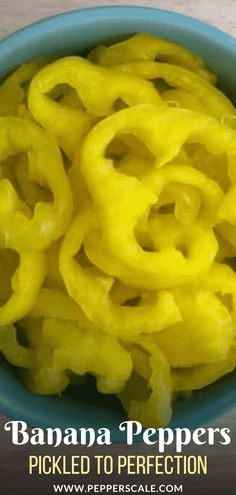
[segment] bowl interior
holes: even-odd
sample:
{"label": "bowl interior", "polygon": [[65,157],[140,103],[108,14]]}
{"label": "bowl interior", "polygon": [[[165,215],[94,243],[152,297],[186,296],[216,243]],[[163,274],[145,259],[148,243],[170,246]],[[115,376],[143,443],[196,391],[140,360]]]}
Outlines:
{"label": "bowl interior", "polygon": [[84,54],[98,44],[108,44],[138,32],[147,32],[161,36],[180,43],[202,56],[206,63],[218,75],[220,87],[235,97],[236,73],[234,69],[236,53],[236,46],[235,39],[216,28],[187,16],[162,10],[142,7],[131,7],[119,6],[117,7],[100,7],[74,11],[59,15],[40,21],[13,34],[1,42],[0,63],[0,77],[2,78],[21,63],[41,55],[55,55],[60,56],[72,54]]}
{"label": "bowl interior", "polygon": [[[83,54],[99,43],[108,43],[136,32],[149,32],[181,43],[200,55],[219,78],[219,86],[230,96],[235,98],[236,76],[236,47],[235,40],[226,34],[208,25],[182,15],[154,9],[135,7],[103,7],[71,12],[41,21],[7,38],[0,43],[0,78],[3,79],[9,72],[22,63],[40,55],[48,55],[61,56],[69,54]],[[57,426],[64,428],[68,426],[81,427],[107,427],[113,432],[112,440],[118,442],[124,441],[124,434],[118,430],[119,423],[125,419],[124,411],[115,397],[102,397],[96,391],[93,380],[79,390],[72,386],[61,397],[47,397],[35,396],[28,392],[22,384],[17,373],[2,359],[0,363],[0,411],[12,417],[27,421],[30,425],[46,427]],[[182,426],[192,428],[201,423],[211,420],[219,414],[236,404],[235,373],[231,373],[209,387],[193,394],[192,398],[187,401],[178,401],[174,406],[174,414],[170,427]]]}

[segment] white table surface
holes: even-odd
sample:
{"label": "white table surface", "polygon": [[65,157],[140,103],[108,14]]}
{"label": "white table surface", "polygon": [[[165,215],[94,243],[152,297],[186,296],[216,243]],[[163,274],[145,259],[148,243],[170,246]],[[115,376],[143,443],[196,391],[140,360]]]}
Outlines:
{"label": "white table surface", "polygon": [[235,36],[236,36],[236,0],[110,0],[106,1],[100,0],[0,0],[0,37],[3,37],[19,28],[39,19],[62,12],[85,7],[107,5],[142,5],[180,12],[210,23]]}
{"label": "white table surface", "polygon": [[[236,0],[122,0],[110,0],[106,1],[100,0],[0,0],[0,37],[3,37],[26,25],[31,23],[39,19],[58,13],[72,10],[78,8],[83,8],[92,6],[111,5],[142,5],[180,12],[210,23],[218,27],[236,37]],[[216,421],[217,425],[222,424],[229,426],[236,432],[236,409],[229,414],[223,416]],[[4,424],[4,417],[0,415],[0,424]]]}

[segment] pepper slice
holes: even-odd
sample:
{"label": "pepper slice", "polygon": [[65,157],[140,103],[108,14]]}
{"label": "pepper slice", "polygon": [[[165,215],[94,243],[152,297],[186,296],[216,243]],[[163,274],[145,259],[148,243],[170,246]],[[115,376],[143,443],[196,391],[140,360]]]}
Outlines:
{"label": "pepper slice", "polygon": [[110,67],[115,65],[138,61],[148,61],[160,60],[164,62],[168,62],[185,67],[190,70],[198,74],[203,78],[213,83],[215,82],[215,76],[206,68],[202,59],[182,46],[165,39],[145,33],[139,33],[125,40],[108,47],[99,46],[90,52],[89,57],[90,60],[101,65]]}
{"label": "pepper slice", "polygon": [[59,264],[62,276],[68,293],[77,303],[82,309],[88,318],[94,322],[106,332],[127,341],[131,340],[136,336],[142,333],[156,332],[176,321],[180,321],[181,317],[172,295],[166,291],[162,291],[154,294],[152,303],[144,303],[136,307],[128,306],[119,306],[113,302],[110,294],[114,283],[114,279],[99,271],[93,266],[85,267],[74,258],[80,250],[87,233],[93,228],[94,222],[92,211],[85,210],[78,214],[64,240],[61,248]]}
{"label": "pepper slice", "polygon": [[[19,250],[19,265],[14,271],[9,281],[3,279],[0,283],[7,285],[7,289],[1,302],[0,309],[0,326],[8,325],[15,322],[27,314],[32,309],[34,305],[45,275],[45,257],[44,253],[38,252],[23,251]],[[4,245],[0,242],[0,270],[1,268],[1,250],[5,251],[6,246],[5,242]],[[3,257],[3,264],[5,260]]]}
{"label": "pepper slice", "polygon": [[[192,112],[178,109],[168,108],[163,111],[147,105],[142,105],[128,109],[123,110],[96,125],[85,139],[81,155],[81,169],[92,198],[97,208],[97,213],[106,251],[114,258],[128,267],[134,270],[134,280],[140,280],[144,284],[149,284],[149,289],[158,289],[186,283],[198,273],[205,271],[209,268],[217,252],[217,243],[212,230],[207,222],[198,223],[198,235],[195,239],[196,243],[196,253],[203,253],[200,264],[196,263],[194,271],[188,270],[191,261],[178,254],[171,252],[174,256],[167,261],[167,253],[145,252],[136,237],[140,222],[148,216],[150,209],[157,205],[158,199],[158,193],[161,189],[159,177],[157,171],[155,184],[155,169],[158,171],[177,156],[187,141],[203,143],[212,154],[218,154],[224,151],[227,156],[229,172],[233,171],[233,165],[236,154],[236,135],[231,129],[206,116]],[[124,132],[130,132],[144,141],[146,145],[156,158],[152,171],[138,178],[120,173],[119,169],[114,168],[112,160],[105,157],[107,147],[114,137]],[[209,185],[216,191],[217,203],[222,197],[222,191],[210,181]],[[196,176],[196,185],[205,188],[203,176]],[[231,189],[223,198],[219,205],[219,217],[228,194],[232,195]]]}
{"label": "pepper slice", "polygon": [[169,423],[172,415],[171,401],[172,399],[172,385],[169,365],[162,351],[156,347],[151,345],[142,339],[138,339],[139,348],[134,346],[131,351],[131,355],[133,359],[134,368],[137,372],[140,371],[140,366],[136,368],[137,358],[137,354],[134,356],[135,351],[139,349],[141,362],[146,362],[143,380],[141,375],[133,373],[128,381],[126,386],[119,397],[125,409],[130,420],[137,420],[141,422],[143,426],[148,427],[151,425],[156,428],[162,427]]}
{"label": "pepper slice", "polygon": [[[37,73],[32,81],[29,89],[28,98],[29,108],[36,121],[49,130],[54,134],[62,147],[69,156],[73,158],[78,150],[85,135],[95,122],[95,118],[106,116],[114,111],[114,104],[120,98],[128,105],[135,105],[142,102],[152,103],[154,105],[160,105],[162,100],[157,91],[153,88],[152,84],[138,77],[120,74],[95,65],[80,57],[67,57],[50,64]],[[57,84],[66,84],[75,89],[85,109],[75,108],[52,100],[48,94]]]}
{"label": "pepper slice", "polygon": [[8,157],[20,153],[28,153],[28,174],[31,179],[46,187],[53,195],[53,199],[49,202],[37,202],[33,212],[29,208],[18,196],[16,191],[9,180],[4,177],[0,179],[1,200],[0,209],[0,231],[8,243],[8,247],[15,249],[38,250],[44,249],[61,236],[67,229],[72,213],[72,196],[69,184],[58,147],[54,140],[35,124],[29,121],[13,117],[2,117],[0,121],[0,160],[4,160]]}
{"label": "pepper slice", "polygon": [[227,358],[211,364],[207,364],[190,368],[172,370],[171,376],[172,374],[173,391],[176,392],[198,390],[207,386],[221,378],[223,376],[231,372],[235,369],[236,365],[236,346],[234,342],[228,354]]}
{"label": "pepper slice", "polygon": [[207,271],[214,259],[217,249],[217,244],[211,229],[207,226],[198,222],[188,225],[181,224],[171,215],[158,215],[147,223],[145,221],[145,229],[136,232],[140,248],[145,254],[142,261],[145,265],[145,267],[127,263],[111,254],[103,240],[100,232],[93,232],[84,240],[85,251],[91,262],[106,273],[113,277],[116,277],[125,284],[149,290],[168,288],[188,283],[196,278],[200,273]]}
{"label": "pepper slice", "polygon": [[117,393],[123,388],[130,375],[132,368],[132,363],[129,354],[115,338],[102,332],[98,333],[92,330],[85,332],[75,322],[55,319],[45,319],[43,326],[43,338],[46,343],[55,349],[53,357],[53,366],[61,370],[70,370],[81,376],[90,373],[96,377],[98,390],[104,393]]}
{"label": "pepper slice", "polygon": [[48,58],[41,57],[30,62],[26,63],[22,65],[18,68],[9,76],[3,82],[0,87],[0,116],[10,116],[17,115],[22,105],[26,99],[26,92],[22,85],[29,82],[37,71],[40,69],[49,61]]}
{"label": "pepper slice", "polygon": [[[174,65],[162,63],[145,61],[147,62],[136,62],[125,65],[121,65],[114,67],[118,71],[127,74],[132,74],[143,78],[147,80],[156,80],[160,79],[165,81],[170,87],[182,90],[187,91],[187,96],[186,101],[189,102],[188,94],[194,96],[197,100],[196,110],[217,118],[221,122],[227,121],[227,123],[233,127],[235,127],[236,110],[234,106],[228,98],[217,88],[201,77],[196,73],[190,71],[185,68]],[[188,108],[188,103],[185,107],[185,100],[182,93],[182,99],[178,100],[178,93],[177,95],[177,101],[180,102],[183,108]],[[167,103],[169,97],[171,101],[171,91],[169,96],[167,91],[168,96],[164,95],[165,100]]]}
{"label": "pepper slice", "polygon": [[194,289],[189,286],[188,290],[184,289],[178,289],[174,290],[174,296],[180,310],[183,320],[164,330],[150,337],[163,352],[172,368],[182,368],[217,362],[227,358],[228,353],[233,343],[233,338],[235,334],[235,326],[228,308],[219,300],[217,296],[209,290],[203,289]]}

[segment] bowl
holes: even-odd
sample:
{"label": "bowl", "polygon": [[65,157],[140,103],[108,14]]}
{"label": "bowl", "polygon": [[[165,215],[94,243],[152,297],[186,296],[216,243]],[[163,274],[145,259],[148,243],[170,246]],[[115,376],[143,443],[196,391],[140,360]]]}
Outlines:
{"label": "bowl", "polygon": [[[209,68],[218,75],[220,88],[233,99],[236,85],[236,43],[232,37],[211,26],[180,14],[150,8],[117,6],[119,7],[103,7],[74,11],[59,15],[40,21],[17,32],[0,42],[0,75],[1,79],[22,63],[40,55],[52,55],[63,56],[71,54],[84,54],[99,43],[110,43],[137,32],[149,32],[180,43],[197,53],[204,59]],[[1,358],[0,365],[0,412],[8,416],[25,421],[30,425],[44,428],[57,426],[63,429],[69,426],[77,428],[84,427],[92,427],[96,430],[101,427],[110,428],[113,442],[125,442],[124,434],[118,430],[119,423],[126,419],[124,411],[115,397],[98,395],[93,378],[79,390],[79,397],[76,387],[70,386],[62,398],[57,396],[47,397],[32,395],[22,384],[17,372]],[[222,413],[236,406],[235,373],[231,373],[210,386],[194,393],[188,401],[177,401],[174,406],[173,418],[169,426],[173,428],[180,427],[194,428],[203,423],[211,421]]]}

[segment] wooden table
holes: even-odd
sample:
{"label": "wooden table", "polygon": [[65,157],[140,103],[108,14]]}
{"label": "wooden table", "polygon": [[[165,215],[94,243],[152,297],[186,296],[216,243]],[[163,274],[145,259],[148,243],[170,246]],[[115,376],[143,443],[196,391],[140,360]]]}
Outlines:
{"label": "wooden table", "polygon": [[[18,29],[39,19],[62,12],[84,7],[104,5],[139,5],[150,6],[178,12],[186,14],[207,22],[218,27],[236,37],[236,0],[122,0],[112,0],[108,1],[92,0],[0,0],[0,37],[4,37]],[[216,456],[214,462],[216,475],[220,471],[221,475],[222,487],[224,486],[224,477],[233,476],[236,454],[236,409],[218,418],[213,425],[230,427],[234,434],[234,443],[224,451],[224,455]],[[5,457],[5,473],[0,473],[0,493],[7,493],[5,484],[9,476],[19,474],[19,486],[20,484],[20,477],[19,470],[16,466],[19,465],[19,455],[22,457],[24,451],[15,449],[6,442],[0,441],[0,466]],[[216,493],[215,488],[210,484],[203,491],[198,492],[204,495]],[[2,431],[6,418],[0,415],[0,431]],[[216,492],[224,495],[231,495],[232,492],[226,491],[222,488],[222,491]],[[11,474],[7,472],[8,470],[6,465],[10,465]],[[15,468],[13,468],[13,463],[15,463]],[[27,454],[28,446],[25,451]]]}

